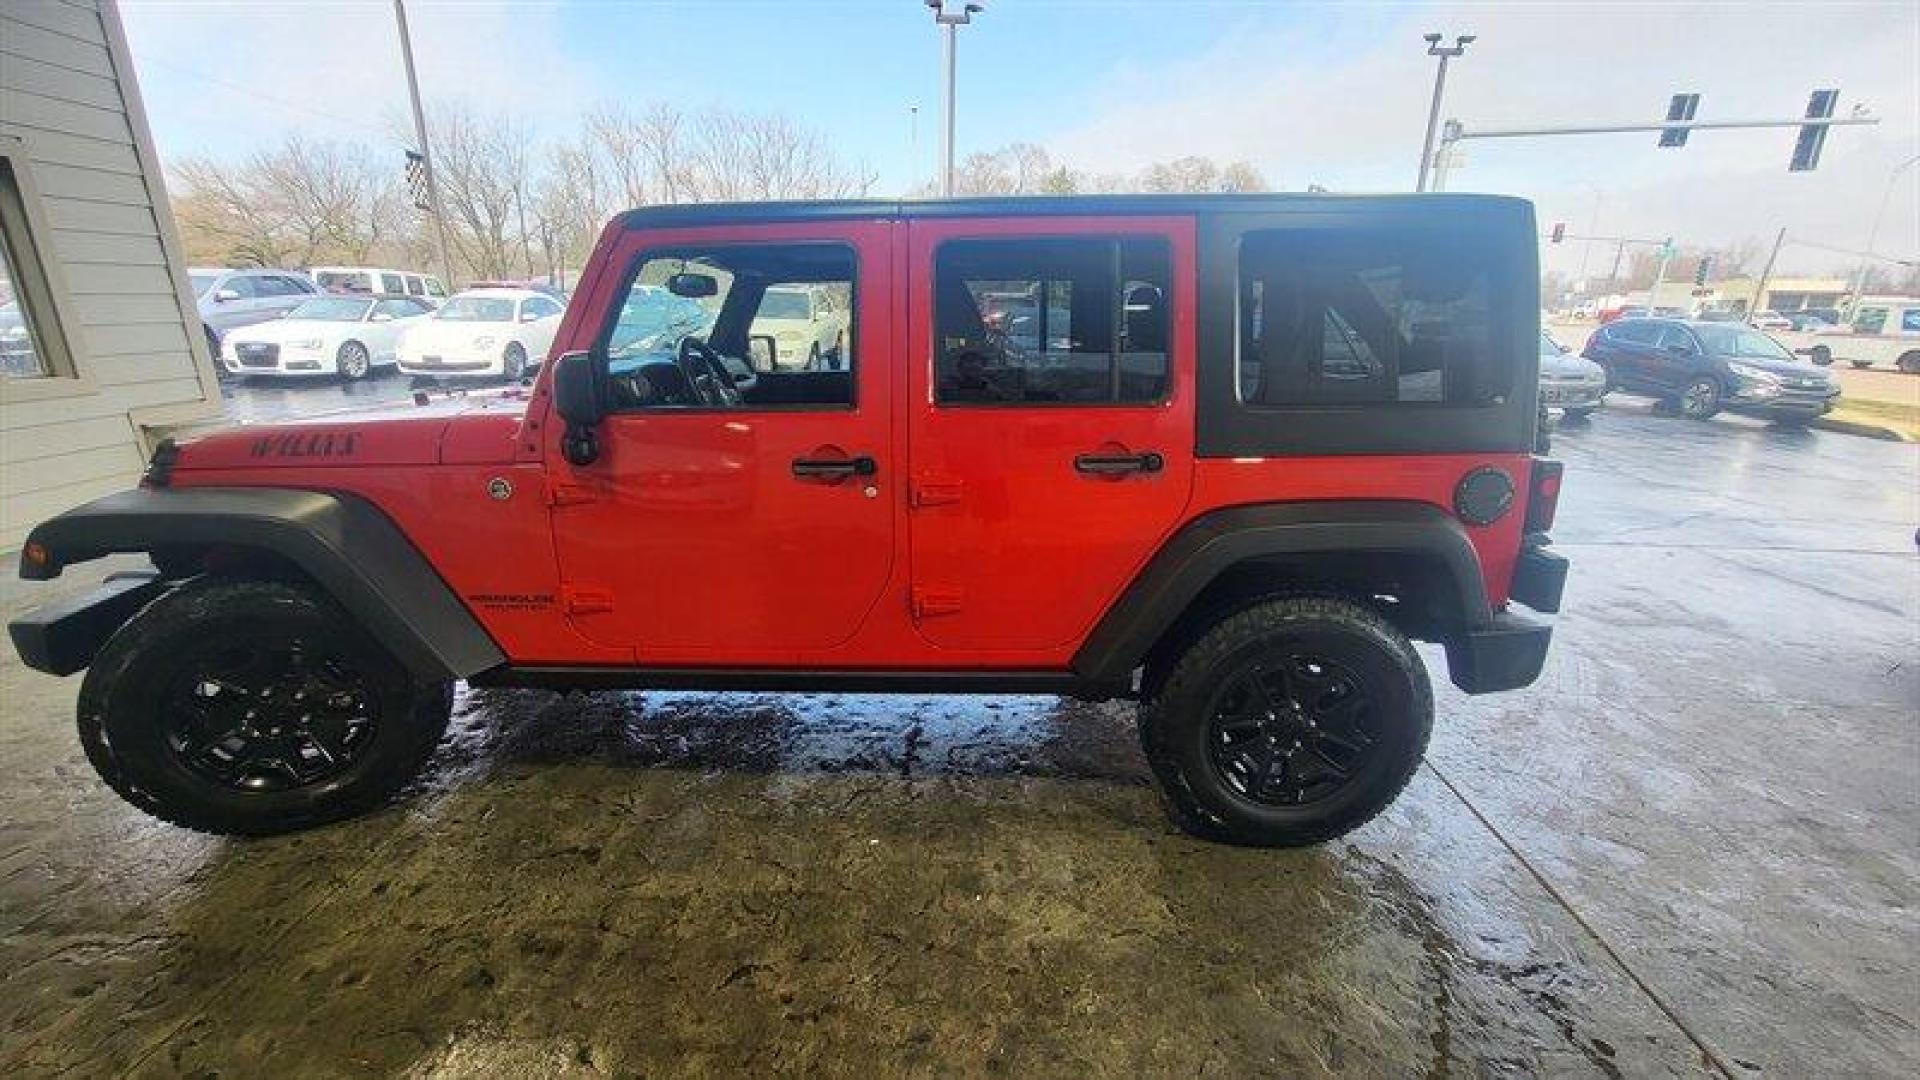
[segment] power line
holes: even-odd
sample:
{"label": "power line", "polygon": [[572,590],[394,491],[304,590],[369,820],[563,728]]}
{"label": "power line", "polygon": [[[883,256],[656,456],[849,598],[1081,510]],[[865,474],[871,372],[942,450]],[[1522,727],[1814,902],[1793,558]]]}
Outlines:
{"label": "power line", "polygon": [[254,87],[234,82],[191,67],[145,53],[134,56],[136,65],[151,64],[256,98],[364,132],[378,132],[383,139],[393,139],[392,133],[362,119],[356,120],[315,108],[305,103],[277,96]]}

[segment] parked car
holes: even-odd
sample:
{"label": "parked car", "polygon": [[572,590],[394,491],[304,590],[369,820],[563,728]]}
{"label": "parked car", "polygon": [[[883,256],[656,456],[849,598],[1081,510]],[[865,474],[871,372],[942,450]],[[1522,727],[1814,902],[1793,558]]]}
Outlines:
{"label": "parked car", "polygon": [[0,376],[26,377],[44,374],[43,363],[38,355],[19,303],[11,300],[0,304]]}
{"label": "parked car", "polygon": [[1785,316],[1771,310],[1763,310],[1756,313],[1747,321],[1750,326],[1763,331],[1778,331],[1795,329],[1793,321]]}
{"label": "parked car", "polygon": [[[31,530],[20,572],[36,580],[112,552],[151,552],[156,568],[14,621],[10,635],[29,667],[63,674],[85,668],[79,738],[103,780],[149,814],[200,830],[258,835],[310,826],[378,806],[418,772],[448,724],[454,679],[477,686],[658,687],[915,692],[1040,692],[1138,700],[1142,753],[1177,825],[1213,840],[1268,847],[1318,843],[1352,830],[1390,805],[1420,764],[1435,700],[1416,638],[1442,644],[1451,680],[1470,694],[1524,687],[1541,672],[1552,629],[1519,610],[1558,611],[1567,565],[1547,541],[1562,481],[1559,464],[1534,455],[1536,367],[1536,219],[1524,200],[1469,195],[1348,197],[1317,194],[678,206],[638,209],[614,219],[584,271],[587,281],[657,285],[718,312],[710,325],[617,363],[607,347],[633,286],[589,292],[530,394],[462,396],[395,415],[330,416],[203,435],[157,450],[143,487],[74,509]],[[752,371],[748,362],[770,282],[812,285],[854,298],[843,369]],[[1072,312],[1068,348],[1035,355],[988,328],[980,294],[1021,285]],[[458,295],[412,334],[497,335],[475,353],[497,362],[504,328],[468,316],[523,296]]]}
{"label": "parked car", "polygon": [[1543,330],[1540,334],[1539,387],[1541,405],[1562,408],[1568,417],[1586,418],[1602,406],[1609,388],[1604,370],[1594,362],[1574,353],[1559,343]]}
{"label": "parked car", "polygon": [[842,302],[836,299],[828,289],[815,286],[774,286],[768,288],[756,312],[750,335],[772,337],[775,346],[774,363],[777,368],[807,370],[838,370],[844,367],[848,318]]}
{"label": "parked car", "polygon": [[1785,313],[1795,331],[1811,332],[1826,327],[1838,326],[1841,322],[1839,312],[1833,308],[1806,308]]}
{"label": "parked car", "polygon": [[1695,419],[1708,419],[1723,409],[1757,415],[1784,424],[1803,424],[1831,410],[1841,391],[1826,372],[1799,359],[1763,331],[1737,325],[1651,318],[1621,320],[1595,331],[1582,353],[1605,369],[1608,383],[1630,390],[1650,393],[1674,403],[1682,414]]}
{"label": "parked car", "polygon": [[295,271],[244,269],[193,268],[189,270],[189,282],[197,300],[198,310],[211,354],[216,357],[221,354],[221,343],[229,331],[280,317],[319,293],[312,280]]}
{"label": "parked car", "polygon": [[366,377],[374,367],[395,364],[400,335],[433,310],[424,297],[368,297],[340,295],[311,298],[287,314],[284,318],[233,331],[226,337],[221,358],[228,371],[236,375],[333,375],[350,381]]}
{"label": "parked car", "polygon": [[447,289],[436,276],[410,271],[360,267],[313,267],[308,273],[323,292],[338,294],[374,295],[407,295],[421,298],[431,306],[436,306],[447,298]]}
{"label": "parked car", "polygon": [[648,354],[676,344],[683,337],[705,333],[714,316],[697,300],[675,296],[667,288],[636,283],[629,292],[608,341],[609,354],[615,357]]}
{"label": "parked car", "polygon": [[564,309],[559,302],[546,294],[523,289],[481,288],[466,290],[451,297],[430,316],[410,326],[400,339],[398,364],[400,372],[415,377],[492,377],[515,381],[544,362]]}
{"label": "parked car", "polygon": [[1600,324],[1608,324],[1620,319],[1644,317],[1648,315],[1648,309],[1643,306],[1630,305],[1614,308],[1601,309],[1598,316]]}

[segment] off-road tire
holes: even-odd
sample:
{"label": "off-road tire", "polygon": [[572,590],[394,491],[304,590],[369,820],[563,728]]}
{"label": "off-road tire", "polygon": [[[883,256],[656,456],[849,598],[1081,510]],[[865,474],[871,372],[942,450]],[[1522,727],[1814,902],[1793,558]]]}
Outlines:
{"label": "off-road tire", "polygon": [[[1173,660],[1163,676],[1151,672],[1139,719],[1142,745],[1171,820],[1184,831],[1208,840],[1258,847],[1291,847],[1321,843],[1359,827],[1385,809],[1406,786],[1423,757],[1431,730],[1433,702],[1429,675],[1410,641],[1375,610],[1338,595],[1281,594],[1225,615]],[[1372,702],[1378,735],[1371,754],[1350,780],[1323,799],[1295,807],[1259,803],[1230,787],[1210,755],[1213,724],[1208,712],[1217,687],[1254,660],[1287,656],[1291,648],[1326,656],[1354,671]]]}
{"label": "off-road tire", "polygon": [[[77,720],[82,747],[101,778],[128,802],[158,818],[196,831],[234,835],[269,835],[307,828],[353,816],[384,803],[421,770],[447,727],[451,708],[451,683],[420,683],[329,598],[305,585],[288,581],[201,579],[184,584],[145,607],[112,636],[97,655],[81,686]],[[296,635],[348,656],[377,712],[366,744],[337,772],[309,784],[272,791],[242,791],[193,771],[167,743],[165,715],[168,688],[188,676],[189,666],[223,641],[251,641],[278,634]]]}

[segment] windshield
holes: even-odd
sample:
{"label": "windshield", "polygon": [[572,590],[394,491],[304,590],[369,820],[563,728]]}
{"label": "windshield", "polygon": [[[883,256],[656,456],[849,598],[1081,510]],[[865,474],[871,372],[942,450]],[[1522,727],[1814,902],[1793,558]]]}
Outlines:
{"label": "windshield", "polygon": [[1557,343],[1547,332],[1543,331],[1539,334],[1540,356],[1544,358],[1549,358],[1564,355],[1568,351]]}
{"label": "windshield", "polygon": [[810,317],[808,300],[805,293],[792,290],[768,290],[764,295],[756,315],[756,319],[806,319]]}
{"label": "windshield", "polygon": [[510,298],[499,297],[457,296],[447,301],[433,316],[439,320],[465,322],[509,322],[513,320],[514,301]]}
{"label": "windshield", "polygon": [[214,273],[189,273],[190,285],[195,296],[204,296],[214,285],[221,275]]}
{"label": "windshield", "polygon": [[1713,324],[1695,326],[1694,331],[1709,352],[1718,356],[1757,358],[1791,362],[1793,355],[1767,335],[1759,331],[1735,326]]}
{"label": "windshield", "polygon": [[291,311],[286,318],[322,321],[355,322],[363,319],[371,302],[345,298],[326,298],[306,301]]}

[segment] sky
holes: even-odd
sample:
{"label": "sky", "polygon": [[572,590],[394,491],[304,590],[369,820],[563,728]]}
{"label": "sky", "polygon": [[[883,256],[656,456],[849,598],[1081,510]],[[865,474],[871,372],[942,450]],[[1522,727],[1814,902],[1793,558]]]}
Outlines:
{"label": "sky", "polygon": [[[1872,249],[1901,258],[1920,258],[1920,164],[1891,181],[1895,168],[1920,154],[1920,0],[1726,3],[1296,3],[1285,0],[985,0],[986,11],[959,32],[959,154],[1025,140],[1045,146],[1061,164],[1117,173],[1188,154],[1252,161],[1278,189],[1411,190],[1435,72],[1422,34],[1478,35],[1449,72],[1443,115],[1478,128],[1655,121],[1673,92],[1700,92],[1699,120],[1798,117],[1813,88],[1838,87],[1841,115],[1864,104],[1882,123],[1833,130],[1817,171],[1788,173],[1792,130],[1696,132],[1685,149],[1657,149],[1655,133],[1468,142],[1448,188],[1519,195],[1535,200],[1543,229],[1562,221],[1573,236],[1673,237],[1681,246],[1763,242],[1788,229],[1778,272],[1836,272],[1859,260],[1824,248],[1866,249],[1878,206],[1888,206]],[[558,4],[410,1],[407,6],[424,95],[515,113],[541,135],[566,136],[595,103],[610,100],[784,112],[820,130],[843,156],[877,173],[876,195],[899,194],[934,175],[941,104],[941,40],[921,0],[584,0]],[[122,1],[122,15],[161,156],[243,156],[288,134],[392,148],[398,169],[407,98],[391,4],[386,0]],[[1613,247],[1572,242],[1542,248],[1546,268],[1605,274]]]}

